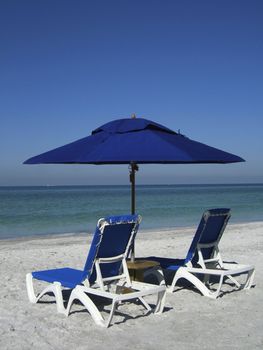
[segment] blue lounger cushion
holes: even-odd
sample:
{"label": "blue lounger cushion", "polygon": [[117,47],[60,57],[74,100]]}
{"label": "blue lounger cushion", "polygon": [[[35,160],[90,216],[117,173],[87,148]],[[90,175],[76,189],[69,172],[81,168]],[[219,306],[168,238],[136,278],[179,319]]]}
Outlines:
{"label": "blue lounger cushion", "polygon": [[34,278],[43,281],[49,282],[50,283],[57,282],[61,283],[64,287],[70,288],[74,288],[76,285],[81,284],[83,277],[83,271],[67,267],[65,268],[47,270],[32,272],[33,279]]}

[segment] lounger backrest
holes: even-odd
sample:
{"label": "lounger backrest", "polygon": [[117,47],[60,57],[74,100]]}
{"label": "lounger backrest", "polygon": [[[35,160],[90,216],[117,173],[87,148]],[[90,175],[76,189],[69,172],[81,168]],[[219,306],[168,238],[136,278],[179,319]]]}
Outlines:
{"label": "lounger backrest", "polygon": [[201,244],[206,243],[204,244],[216,242],[216,244],[211,247],[201,249],[202,253],[204,259],[209,259],[213,257],[214,251],[223,233],[227,223],[230,217],[230,209],[224,208],[219,208],[215,209],[211,209],[204,212],[188,252],[185,262],[186,263],[190,261],[194,265],[198,260],[197,246],[201,243]]}
{"label": "lounger backrest", "polygon": [[[99,258],[108,258],[117,256],[128,253],[130,246],[133,242],[138,229],[141,218],[137,215],[127,215],[123,216],[113,216],[99,220],[92,242],[83,272],[83,280],[88,279],[91,284],[96,280],[95,260]],[[118,275],[121,263],[121,261],[117,262],[104,264],[101,265],[102,278]]]}

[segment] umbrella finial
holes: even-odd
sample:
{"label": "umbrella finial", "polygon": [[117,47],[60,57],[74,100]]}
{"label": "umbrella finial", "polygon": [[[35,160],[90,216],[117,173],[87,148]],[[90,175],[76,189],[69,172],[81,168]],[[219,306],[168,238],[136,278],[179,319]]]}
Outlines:
{"label": "umbrella finial", "polygon": [[134,112],[131,116],[132,119],[136,119],[136,116]]}

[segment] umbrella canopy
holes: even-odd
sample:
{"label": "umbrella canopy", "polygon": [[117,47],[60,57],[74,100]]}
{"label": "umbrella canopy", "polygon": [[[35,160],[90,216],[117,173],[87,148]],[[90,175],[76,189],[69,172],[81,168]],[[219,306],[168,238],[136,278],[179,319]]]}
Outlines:
{"label": "umbrella canopy", "polygon": [[143,118],[126,118],[112,121],[92,131],[91,135],[50,151],[44,153],[26,160],[24,164],[49,164],[53,163],[72,164],[148,164],[152,163],[173,164],[200,163],[231,163],[245,161],[237,156],[206,145],[202,143],[192,140],[183,135],[154,122]]}
{"label": "umbrella canopy", "polygon": [[[141,118],[125,118],[112,121],[92,131],[91,135],[26,160],[23,164],[130,164],[131,198],[131,213],[135,214],[135,173],[138,169],[138,164],[178,164],[201,163],[231,163],[244,161],[244,159],[232,154],[193,140],[164,126],[149,120]],[[134,258],[134,249],[132,256]]]}

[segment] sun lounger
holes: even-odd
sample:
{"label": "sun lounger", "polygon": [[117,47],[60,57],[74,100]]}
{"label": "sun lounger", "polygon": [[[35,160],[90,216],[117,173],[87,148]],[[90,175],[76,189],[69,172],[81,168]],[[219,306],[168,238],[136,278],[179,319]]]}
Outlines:
{"label": "sun lounger", "polygon": [[[78,299],[88,310],[96,324],[106,327],[110,325],[114,313],[119,303],[136,299],[140,301],[148,311],[153,311],[151,306],[145,301],[144,297],[150,295],[157,294],[157,300],[154,312],[159,314],[163,311],[165,295],[166,290],[165,285],[154,285],[137,282],[131,282],[128,271],[126,262],[126,258],[137,232],[141,218],[137,215],[129,215],[125,216],[114,216],[99,220],[95,231],[86,262],[83,271],[67,267],[50,270],[39,271],[28,273],[26,277],[27,291],[30,302],[37,303],[42,296],[47,293],[54,293],[57,305],[57,311],[68,316],[74,300]],[[112,300],[111,310],[107,320],[104,319],[94,302],[91,300],[90,295],[103,297]],[[33,279],[47,282],[50,284],[36,297],[33,287]],[[66,308],[64,306],[61,286],[72,290]],[[124,289],[126,293],[121,294]]]}
{"label": "sun lounger", "polygon": [[[153,256],[144,258],[144,259],[157,261],[163,269],[175,273],[171,285],[167,287],[167,291],[173,292],[177,283],[180,279],[185,279],[192,283],[203,295],[214,299],[219,296],[224,280],[229,279],[233,282],[238,289],[249,289],[252,284],[254,276],[254,266],[250,265],[243,265],[232,262],[223,262],[220,254],[218,245],[230,217],[230,209],[219,208],[209,210],[204,213],[185,259],[177,259]],[[238,276],[246,277],[244,282],[240,284]],[[148,270],[146,274],[154,273],[154,270]],[[217,283],[213,283],[216,279]]]}

